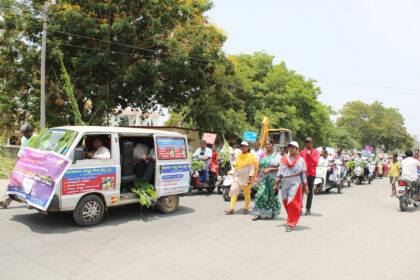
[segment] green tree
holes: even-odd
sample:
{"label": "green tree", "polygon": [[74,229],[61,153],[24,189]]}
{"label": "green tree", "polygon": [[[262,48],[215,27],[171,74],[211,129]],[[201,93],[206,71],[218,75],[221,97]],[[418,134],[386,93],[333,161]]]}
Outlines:
{"label": "green tree", "polygon": [[[225,63],[226,59],[221,49],[226,37],[218,28],[210,24],[204,13],[212,7],[212,2],[205,0],[151,0],[139,1],[131,0],[123,1],[109,0],[105,1],[57,0],[49,7],[49,23],[47,41],[47,72],[46,77],[47,125],[75,124],[75,116],[71,101],[64,90],[66,81],[62,80],[62,69],[58,53],[62,52],[64,65],[76,93],[77,103],[83,122],[99,124],[118,108],[134,107],[146,111],[153,111],[161,106],[168,107],[188,105],[189,99],[200,95],[206,88],[218,63]],[[5,28],[0,34],[2,45],[0,56],[1,62],[5,61],[11,65],[2,64],[4,72],[23,72],[27,80],[12,82],[3,77],[0,87],[8,87],[5,99],[14,97],[19,90],[31,91],[31,100],[19,99],[19,104],[30,107],[26,118],[39,119],[37,111],[39,107],[39,48],[41,43],[42,17],[40,1],[23,1],[1,0],[1,3],[13,8],[3,10],[0,25]],[[20,58],[13,57],[11,52],[3,47],[6,43],[13,45]],[[28,56],[24,50],[17,50],[19,44],[33,52]],[[25,16],[15,13],[15,9],[25,10]]]}
{"label": "green tree", "polygon": [[307,80],[302,76],[287,68],[284,63],[273,65],[273,57],[265,53],[256,53],[252,55],[242,55],[229,57],[234,66],[234,74],[230,75],[231,71],[220,71],[221,75],[214,75],[219,79],[214,83],[219,86],[212,92],[203,94],[200,99],[190,100],[190,106],[175,109],[169,123],[174,120],[180,124],[196,127],[204,131],[210,131],[226,135],[226,139],[235,140],[242,137],[244,130],[260,131],[262,119],[266,116],[270,117],[270,128],[288,128],[292,130],[294,139],[302,142],[308,136],[312,136],[318,145],[323,145],[327,143],[327,132],[333,128],[329,116],[332,110],[320,103],[317,98],[320,93],[320,89],[314,85],[315,81]]}
{"label": "green tree", "polygon": [[414,139],[407,131],[404,125],[404,119],[397,109],[384,107],[382,103],[377,101],[370,105],[359,101],[353,101],[345,104],[340,112],[340,116],[337,120],[337,127],[346,131],[351,134],[356,141],[360,143],[362,147],[367,145],[375,147],[381,147],[388,151],[402,148],[404,149],[412,147],[414,143]]}

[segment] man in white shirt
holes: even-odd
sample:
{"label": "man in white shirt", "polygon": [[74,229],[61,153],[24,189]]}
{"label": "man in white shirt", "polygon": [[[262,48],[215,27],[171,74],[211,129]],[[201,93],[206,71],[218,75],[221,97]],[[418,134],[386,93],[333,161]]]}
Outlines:
{"label": "man in white shirt", "polygon": [[107,160],[111,158],[111,155],[109,149],[104,146],[104,138],[101,136],[97,136],[93,138],[93,143],[94,151],[88,152],[85,153],[87,158],[92,159],[94,159]]}
{"label": "man in white shirt", "polygon": [[324,150],[321,152],[321,156],[318,161],[318,166],[321,167],[329,167],[329,164],[328,155],[326,150]]}
{"label": "man in white shirt", "polygon": [[199,160],[204,162],[206,165],[206,166],[203,171],[204,175],[204,180],[207,184],[209,180],[209,170],[210,160],[212,156],[212,152],[210,148],[206,147],[206,142],[205,140],[201,140],[200,143],[200,148],[197,149],[193,155],[193,157],[195,157]]}
{"label": "man in white shirt", "polygon": [[[150,150],[146,145],[139,143],[135,146],[134,153],[134,158],[136,165],[136,171],[137,177],[147,182],[152,183],[153,183],[153,176],[155,168],[155,154],[154,143],[152,143]],[[147,147],[146,148],[145,150],[143,146]]]}
{"label": "man in white shirt", "polygon": [[416,185],[420,185],[420,177],[418,177],[417,168],[420,167],[420,161],[417,160],[413,158],[413,151],[409,150],[405,152],[406,158],[402,160],[400,165],[402,170],[401,174],[401,178],[410,181],[415,182]]}
{"label": "man in white shirt", "polygon": [[251,154],[254,155],[254,156],[259,163],[259,161],[261,156],[263,152],[264,151],[260,149],[260,144],[257,140],[255,143],[254,141],[254,147],[255,148],[251,149]]}

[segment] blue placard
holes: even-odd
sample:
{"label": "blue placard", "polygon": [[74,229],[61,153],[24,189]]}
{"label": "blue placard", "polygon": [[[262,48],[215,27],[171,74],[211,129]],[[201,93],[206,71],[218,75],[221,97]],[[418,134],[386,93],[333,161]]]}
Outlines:
{"label": "blue placard", "polygon": [[244,131],[243,140],[243,141],[254,142],[257,140],[257,136],[258,134],[259,133],[255,132]]}

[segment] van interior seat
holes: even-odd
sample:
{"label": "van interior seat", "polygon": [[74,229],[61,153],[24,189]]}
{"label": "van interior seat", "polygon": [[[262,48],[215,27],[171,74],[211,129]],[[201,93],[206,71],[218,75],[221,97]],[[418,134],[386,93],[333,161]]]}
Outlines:
{"label": "van interior seat", "polygon": [[134,157],[133,153],[134,147],[134,143],[130,141],[124,141],[120,144],[121,148],[121,183],[126,183],[133,182],[136,180],[136,176],[134,162]]}

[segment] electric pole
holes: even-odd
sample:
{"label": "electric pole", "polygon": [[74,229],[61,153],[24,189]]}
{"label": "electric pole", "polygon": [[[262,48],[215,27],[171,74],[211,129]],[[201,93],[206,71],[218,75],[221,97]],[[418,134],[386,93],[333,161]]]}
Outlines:
{"label": "electric pole", "polygon": [[43,28],[42,38],[41,57],[41,88],[40,109],[40,122],[41,130],[45,128],[45,74],[46,46],[47,29],[48,21],[48,1],[46,1],[44,7]]}

